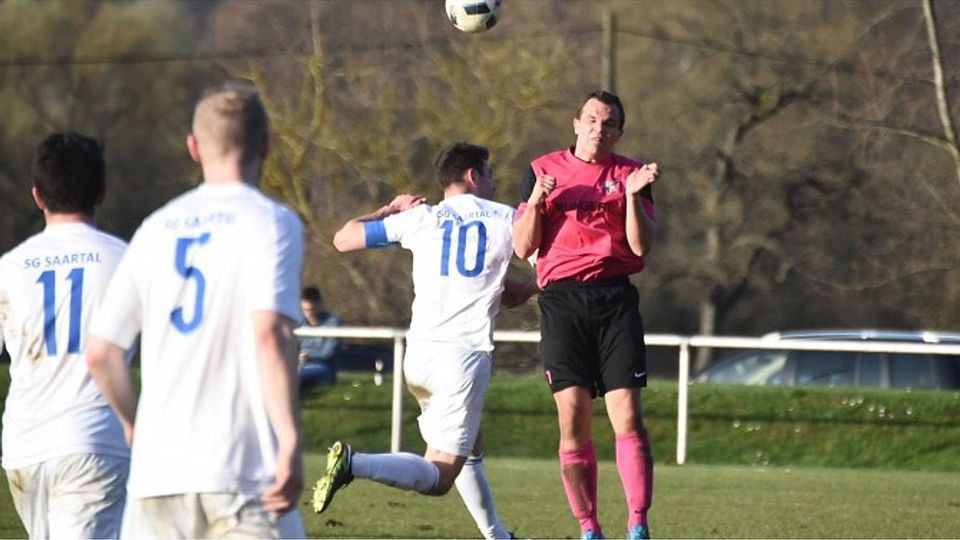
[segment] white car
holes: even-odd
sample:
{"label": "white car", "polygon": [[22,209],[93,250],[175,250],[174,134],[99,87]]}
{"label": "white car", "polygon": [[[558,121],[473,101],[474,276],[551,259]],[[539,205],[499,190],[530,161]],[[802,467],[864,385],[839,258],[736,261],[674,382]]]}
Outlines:
{"label": "white car", "polygon": [[[769,350],[745,350],[726,354],[693,378],[694,382],[788,386],[802,386],[806,385],[925,389],[960,389],[960,357],[945,355],[833,351]],[[960,344],[960,334],[940,332],[864,330],[817,330],[784,332],[765,335],[764,339],[785,341],[793,339],[847,341],[865,340],[927,343]]]}

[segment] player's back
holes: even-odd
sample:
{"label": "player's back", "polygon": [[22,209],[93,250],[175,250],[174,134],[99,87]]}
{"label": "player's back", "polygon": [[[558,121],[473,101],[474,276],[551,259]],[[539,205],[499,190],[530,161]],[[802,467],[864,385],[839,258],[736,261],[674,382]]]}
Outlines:
{"label": "player's back", "polygon": [[[141,316],[142,387],[135,428],[130,493],[137,497],[190,492],[258,492],[273,478],[275,445],[263,403],[256,357],[252,313],[263,309],[294,317],[298,315],[299,259],[291,266],[277,259],[289,252],[291,257],[302,257],[302,225],[293,213],[248,185],[203,185],[170,202],[145,221],[132,240],[130,252],[118,272],[119,288],[131,290]],[[283,306],[277,305],[279,295],[294,299]],[[291,289],[291,294],[278,295],[278,288]]]}
{"label": "player's back", "polygon": [[84,358],[87,324],[126,248],[126,243],[85,223],[49,224],[44,231],[30,238],[0,258],[0,325],[11,359],[11,381],[3,418],[3,466],[8,469],[19,468],[69,454],[94,453],[124,457],[129,455],[120,425],[88,373]]}
{"label": "player's back", "polygon": [[511,207],[471,195],[459,195],[445,199],[435,206],[412,210],[413,216],[420,215],[416,232],[402,238],[402,245],[413,252],[413,274],[415,295],[410,330],[410,339],[457,343],[478,350],[492,350],[493,320],[498,312],[504,277],[513,252],[511,229],[514,211]]}

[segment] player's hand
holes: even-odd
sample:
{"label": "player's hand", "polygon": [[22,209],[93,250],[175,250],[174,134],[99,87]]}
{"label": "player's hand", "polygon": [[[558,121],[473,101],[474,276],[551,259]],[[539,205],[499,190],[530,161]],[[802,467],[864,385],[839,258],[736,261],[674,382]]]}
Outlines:
{"label": "player's hand", "polygon": [[304,478],[302,460],[298,452],[291,452],[286,457],[282,451],[278,452],[277,461],[276,479],[275,483],[262,493],[260,497],[265,509],[280,515],[296,508],[304,487]]}
{"label": "player's hand", "polygon": [[502,294],[501,299],[501,305],[506,308],[511,309],[522,305],[529,297],[529,295],[525,296],[522,295],[516,290],[505,289]]}
{"label": "player's hand", "polygon": [[544,202],[556,187],[556,178],[550,175],[542,174],[544,175],[538,175],[534,184],[532,192],[528,200],[528,205],[537,206]]}
{"label": "player's hand", "polygon": [[421,195],[409,194],[402,194],[395,197],[388,205],[392,213],[398,213],[408,210],[426,202],[426,197]]}
{"label": "player's hand", "polygon": [[626,192],[630,195],[635,195],[640,192],[643,188],[655,182],[660,175],[660,169],[658,163],[648,163],[630,173],[626,179]]}
{"label": "player's hand", "polygon": [[532,296],[541,292],[534,279],[522,282],[505,281],[505,285],[501,300],[501,305],[506,308],[511,309],[519,306],[523,304]]}

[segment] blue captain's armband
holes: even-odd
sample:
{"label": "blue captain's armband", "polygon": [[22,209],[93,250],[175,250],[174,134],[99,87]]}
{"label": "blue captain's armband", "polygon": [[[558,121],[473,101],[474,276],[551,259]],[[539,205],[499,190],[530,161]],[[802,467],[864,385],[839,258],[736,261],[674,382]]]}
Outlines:
{"label": "blue captain's armband", "polygon": [[386,230],[382,220],[364,222],[365,244],[366,248],[379,248],[391,245],[387,238]]}

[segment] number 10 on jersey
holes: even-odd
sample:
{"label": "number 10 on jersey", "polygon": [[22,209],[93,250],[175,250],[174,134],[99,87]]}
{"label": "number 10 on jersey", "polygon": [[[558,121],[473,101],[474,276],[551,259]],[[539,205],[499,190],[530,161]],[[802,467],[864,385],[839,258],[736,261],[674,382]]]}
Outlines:
{"label": "number 10 on jersey", "polygon": [[[458,229],[456,253],[456,268],[458,273],[465,277],[474,277],[480,274],[484,266],[487,237],[486,227],[482,221],[472,221],[462,225]],[[451,245],[453,238],[453,231],[456,227],[453,220],[446,220],[441,225],[444,230],[442,244],[440,276],[449,276]],[[466,251],[468,236],[476,228],[477,240],[477,248],[475,257],[470,268],[467,268]]]}

